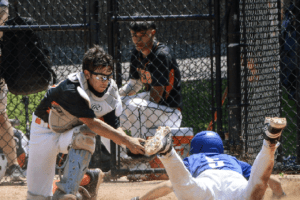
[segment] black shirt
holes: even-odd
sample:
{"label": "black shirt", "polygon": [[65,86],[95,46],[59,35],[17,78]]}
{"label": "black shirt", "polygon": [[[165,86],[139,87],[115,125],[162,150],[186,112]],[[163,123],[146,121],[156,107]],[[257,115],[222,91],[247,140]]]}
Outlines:
{"label": "black shirt", "polygon": [[169,48],[165,45],[160,43],[155,42],[153,46],[150,54],[144,59],[142,53],[134,49],[132,51],[130,69],[130,78],[135,79],[141,79],[142,83],[145,85],[146,91],[150,91],[152,86],[164,86],[164,90],[162,98],[158,104],[167,106],[172,107],[181,108],[182,104],[181,93],[181,77],[179,68],[177,63]]}
{"label": "black shirt", "polygon": [[[86,102],[79,94],[76,88],[81,85],[78,83],[73,83],[68,78],[57,85],[49,89],[39,105],[36,109],[34,113],[37,117],[41,118],[44,121],[48,123],[48,118],[49,116],[48,111],[51,107],[51,102],[56,102],[71,114],[79,118],[96,118],[94,111],[90,108]],[[115,128],[120,128],[120,123],[119,118],[115,114],[115,110],[103,115],[103,121]],[[94,94],[97,95],[102,95],[100,94]],[[106,91],[102,92],[105,93]]]}

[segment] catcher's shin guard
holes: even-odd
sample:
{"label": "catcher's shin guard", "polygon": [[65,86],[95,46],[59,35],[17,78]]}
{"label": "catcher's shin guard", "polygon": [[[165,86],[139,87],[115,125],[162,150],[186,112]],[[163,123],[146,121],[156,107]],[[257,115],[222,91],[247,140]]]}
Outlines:
{"label": "catcher's shin guard", "polygon": [[56,183],[58,190],[54,193],[53,200],[55,200],[58,193],[62,192],[68,194],[76,195],[80,185],[83,176],[87,170],[91,157],[95,149],[95,139],[94,134],[86,125],[82,125],[75,129],[74,132],[72,145],[69,150],[67,163],[64,169],[63,177],[60,181]]}

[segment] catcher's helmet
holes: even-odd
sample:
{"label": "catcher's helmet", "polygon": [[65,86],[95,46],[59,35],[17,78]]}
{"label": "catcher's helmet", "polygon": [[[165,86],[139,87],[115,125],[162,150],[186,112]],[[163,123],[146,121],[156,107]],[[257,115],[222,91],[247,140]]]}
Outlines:
{"label": "catcher's helmet", "polygon": [[1,180],[4,176],[6,171],[7,161],[6,156],[2,153],[0,153],[0,182]]}
{"label": "catcher's helmet", "polygon": [[191,142],[190,155],[200,153],[222,153],[224,152],[223,143],[221,138],[216,132],[210,131],[204,131],[197,133],[193,138]]}

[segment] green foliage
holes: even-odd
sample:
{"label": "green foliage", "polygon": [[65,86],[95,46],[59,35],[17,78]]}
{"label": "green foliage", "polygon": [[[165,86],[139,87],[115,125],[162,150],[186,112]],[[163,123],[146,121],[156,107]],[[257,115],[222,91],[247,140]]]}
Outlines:
{"label": "green foliage", "polygon": [[282,173],[278,174],[282,177],[284,176],[284,172],[280,172]]}
{"label": "green foliage", "polygon": [[287,126],[284,130],[282,136],[282,143],[283,153],[286,155],[296,155],[297,138],[297,105],[296,100],[289,98],[289,95],[285,88],[283,88],[282,97],[281,96],[282,113],[282,117],[286,117],[287,121]]}
{"label": "green foliage", "polygon": [[[16,116],[20,121],[21,122],[20,126],[16,127],[25,133],[26,131],[26,121],[25,110],[25,106],[23,102],[23,97],[25,96],[19,95],[15,95],[11,93],[8,93],[7,100],[7,110],[8,116],[10,119],[14,119]],[[28,109],[29,117],[30,123],[32,118],[32,113],[34,112],[40,101],[43,97],[46,92],[47,91],[43,91],[38,93],[28,95],[29,101]]]}
{"label": "green foliage", "polygon": [[123,131],[129,136],[131,136],[131,132],[132,131],[128,130]]}
{"label": "green foliage", "polygon": [[[207,130],[209,124],[212,119],[213,112],[211,108],[212,108],[212,92],[211,94],[212,88],[211,81],[202,79],[203,80],[187,81],[182,83],[182,89],[183,105],[182,114],[183,116],[182,127],[192,127],[195,135],[199,131]],[[223,107],[222,105],[223,119],[226,119],[227,114],[226,107],[227,101],[225,101]],[[222,82],[222,96],[227,86],[227,80],[223,79]],[[225,130],[227,126],[226,120],[223,120],[223,126]]]}
{"label": "green foliage", "polygon": [[183,103],[182,114],[183,116],[182,127],[192,127],[195,133],[199,132],[199,131],[207,129],[208,125],[212,118],[210,109],[211,107],[211,95],[210,93],[211,89],[211,85],[210,81],[204,80],[198,80],[196,81],[188,81],[182,83],[182,99]]}

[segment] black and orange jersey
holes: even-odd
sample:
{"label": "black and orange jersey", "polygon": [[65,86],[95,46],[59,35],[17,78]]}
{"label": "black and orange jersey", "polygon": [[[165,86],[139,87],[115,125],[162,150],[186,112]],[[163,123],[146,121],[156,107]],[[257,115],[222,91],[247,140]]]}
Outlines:
{"label": "black and orange jersey", "polygon": [[[86,102],[80,95],[76,88],[81,84],[72,82],[68,78],[56,86],[51,87],[47,92],[36,109],[34,113],[37,117],[41,118],[44,121],[48,123],[49,111],[51,108],[51,102],[55,102],[61,106],[67,111],[71,114],[79,118],[96,118],[94,111],[90,108]],[[120,125],[119,117],[115,116],[115,110],[113,110],[101,117],[104,122],[117,129]],[[100,93],[95,95],[101,95]],[[102,92],[105,93],[106,91]]]}
{"label": "black and orange jersey", "polygon": [[132,51],[130,69],[130,79],[140,79],[145,86],[146,91],[150,90],[152,86],[164,86],[165,90],[163,94],[162,98],[158,104],[163,105],[170,107],[181,108],[182,104],[181,91],[181,77],[177,62],[170,50],[170,48],[165,45],[160,43],[154,42],[151,53],[144,59],[142,53],[134,49]]}

